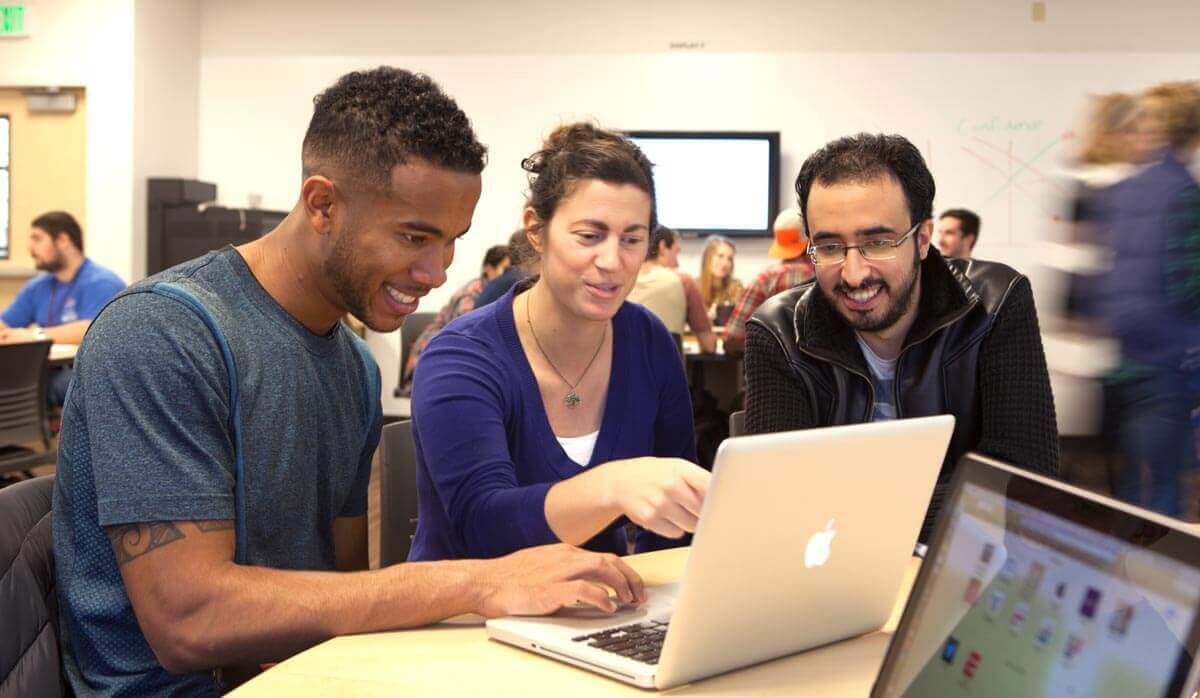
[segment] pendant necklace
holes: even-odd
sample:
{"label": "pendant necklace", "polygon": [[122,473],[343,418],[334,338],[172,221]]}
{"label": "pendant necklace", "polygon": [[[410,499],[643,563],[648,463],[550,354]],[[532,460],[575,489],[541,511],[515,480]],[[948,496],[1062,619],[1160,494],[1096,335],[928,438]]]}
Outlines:
{"label": "pendant necklace", "polygon": [[584,378],[596,359],[605,341],[607,333],[607,324],[605,325],[599,345],[577,381],[573,384],[565,378],[542,347],[533,326],[530,312],[531,296],[526,299],[526,311],[527,321],[536,346],[543,357],[563,382],[570,386],[570,390],[563,399],[563,403],[566,407],[574,409],[581,403],[581,399],[575,388]]}

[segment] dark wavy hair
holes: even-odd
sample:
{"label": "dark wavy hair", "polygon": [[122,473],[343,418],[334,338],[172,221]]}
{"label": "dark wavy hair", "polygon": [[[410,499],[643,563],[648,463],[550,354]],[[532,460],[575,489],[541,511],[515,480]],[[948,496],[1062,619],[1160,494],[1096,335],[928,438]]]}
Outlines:
{"label": "dark wavy hair", "polygon": [[585,123],[575,123],[558,127],[544,142],[541,149],[522,161],[522,168],[529,173],[529,191],[528,202],[542,222],[548,222],[561,203],[581,180],[594,179],[613,184],[630,184],[650,195],[651,207],[650,231],[657,227],[653,165],[634,143],[620,134]]}
{"label": "dark wavy hair", "polygon": [[369,185],[385,188],[389,185],[392,168],[418,158],[441,168],[476,174],[482,171],[486,161],[486,148],[478,141],[468,118],[455,102],[428,76],[393,67],[382,66],[371,70],[350,72],[314,98],[314,111],[304,138],[302,152],[304,177],[316,174],[322,166],[331,166]]}
{"label": "dark wavy hair", "polygon": [[958,208],[960,209],[949,209],[942,212],[939,217],[939,220],[946,217],[956,218],[960,223],[961,230],[964,237],[973,237],[977,243],[981,227],[981,220],[979,216],[970,210]]}
{"label": "dark wavy hair", "polygon": [[918,149],[904,137],[893,134],[873,134],[862,133],[830,142],[807,158],[802,166],[795,185],[806,235],[810,235],[808,221],[807,202],[814,182],[827,185],[843,182],[863,182],[872,180],[882,175],[891,175],[899,181],[906,198],[911,224],[930,219],[932,215],[935,186],[934,180]]}
{"label": "dark wavy hair", "polygon": [[32,221],[31,226],[46,231],[53,239],[61,234],[66,235],[79,252],[84,252],[83,233],[79,224],[71,214],[63,211],[52,211],[40,215]]}
{"label": "dark wavy hair", "polygon": [[666,226],[658,225],[653,231],[650,239],[650,243],[647,255],[647,259],[652,260],[657,260],[660,253],[660,245],[664,244],[669,248],[674,245],[679,238],[678,232]]}

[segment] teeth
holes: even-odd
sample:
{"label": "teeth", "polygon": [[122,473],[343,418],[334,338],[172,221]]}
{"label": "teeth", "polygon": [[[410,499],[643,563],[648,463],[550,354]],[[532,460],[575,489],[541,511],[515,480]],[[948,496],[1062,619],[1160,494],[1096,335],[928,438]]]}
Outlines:
{"label": "teeth", "polygon": [[853,300],[857,302],[866,302],[875,296],[879,291],[879,287],[873,287],[873,288],[848,292],[847,295]]}
{"label": "teeth", "polygon": [[403,304],[411,304],[416,302],[417,298],[414,296],[403,294],[389,286],[386,289],[392,298]]}

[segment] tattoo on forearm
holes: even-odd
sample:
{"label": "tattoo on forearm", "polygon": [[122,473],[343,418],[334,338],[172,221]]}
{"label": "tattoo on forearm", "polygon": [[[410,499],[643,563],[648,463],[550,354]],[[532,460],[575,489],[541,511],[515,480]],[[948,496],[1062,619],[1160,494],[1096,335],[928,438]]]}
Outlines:
{"label": "tattoo on forearm", "polygon": [[204,533],[219,531],[233,530],[235,527],[234,520],[229,519],[227,520],[212,520],[196,521],[195,524]]}
{"label": "tattoo on forearm", "polygon": [[153,550],[184,538],[184,535],[173,522],[153,522],[120,525],[107,528],[107,533],[118,564],[122,565]]}

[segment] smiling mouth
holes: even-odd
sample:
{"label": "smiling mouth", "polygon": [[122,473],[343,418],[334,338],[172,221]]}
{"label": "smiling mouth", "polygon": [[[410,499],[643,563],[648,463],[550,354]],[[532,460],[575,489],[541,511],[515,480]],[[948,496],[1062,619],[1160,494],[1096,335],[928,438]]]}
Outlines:
{"label": "smiling mouth", "polygon": [[416,304],[419,297],[403,293],[391,286],[385,285],[385,289],[391,298],[398,303],[407,305]]}
{"label": "smiling mouth", "polygon": [[865,289],[861,289],[850,291],[844,291],[844,294],[853,301],[860,304],[869,302],[877,296],[882,290],[882,286],[877,285]]}

